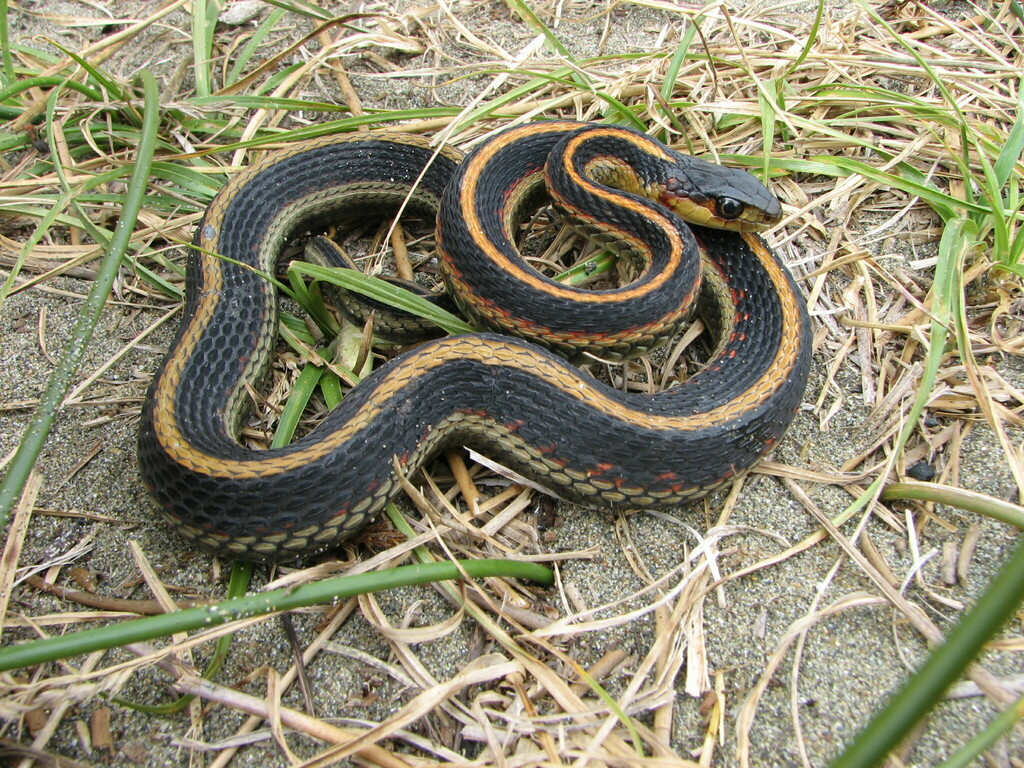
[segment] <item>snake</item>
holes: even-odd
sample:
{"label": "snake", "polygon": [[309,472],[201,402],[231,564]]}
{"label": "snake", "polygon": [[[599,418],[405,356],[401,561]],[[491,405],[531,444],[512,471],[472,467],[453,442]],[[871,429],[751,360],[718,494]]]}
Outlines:
{"label": "snake", "polygon": [[[623,509],[670,509],[702,497],[743,475],[779,442],[799,409],[809,375],[811,340],[806,302],[788,269],[759,233],[782,218],[781,203],[755,176],[682,153],[633,128],[555,120],[518,125],[486,137],[467,155],[419,136],[386,131],[331,135],[273,152],[232,177],[205,210],[188,253],[182,321],[145,397],[139,428],[138,463],[144,483],[167,519],[188,539],[222,556],[264,562],[303,561],[354,535],[400,492],[403,480],[446,447],[470,447],[561,498],[586,506]],[[455,303],[481,331],[420,341],[366,375],[314,429],[283,448],[255,449],[241,443],[239,433],[252,408],[252,394],[272,364],[279,303],[271,275],[287,246],[336,222],[398,209],[435,218],[438,268]],[[548,200],[572,226],[635,264],[635,279],[618,287],[591,289],[565,284],[537,272],[515,245],[517,234],[540,201]],[[619,361],[662,345],[689,323],[696,310],[718,339],[703,369],[657,394],[620,391],[581,370],[573,361],[588,355]]]}

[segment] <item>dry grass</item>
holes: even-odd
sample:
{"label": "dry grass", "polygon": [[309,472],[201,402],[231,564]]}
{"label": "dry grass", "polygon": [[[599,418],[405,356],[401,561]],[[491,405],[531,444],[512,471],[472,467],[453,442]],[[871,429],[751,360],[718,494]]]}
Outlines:
{"label": "dry grass", "polygon": [[[680,563],[667,571],[637,555],[624,525],[619,541],[642,589],[599,608],[565,584],[549,595],[498,578],[437,589],[458,608],[434,625],[403,627],[369,595],[324,610],[314,639],[301,650],[303,664],[337,653],[407,691],[380,722],[331,722],[282,701],[302,669],[251,668],[267,692],[259,697],[200,675],[213,638],[273,619],[253,618],[153,646],[135,643],[113,660],[103,652],[2,678],[5,736],[48,765],[51,739],[76,707],[122,690],[139,670],[156,667],[177,692],[198,696],[173,722],[182,746],[198,750],[204,721],[226,708],[247,715],[233,737],[222,733],[211,765],[222,766],[268,737],[278,743],[280,764],[321,766],[352,756],[365,765],[413,766],[473,760],[480,765],[748,765],[762,695],[787,661],[795,691],[807,634],[829,617],[864,606],[885,606],[929,642],[936,641],[965,598],[924,578],[922,553],[933,530],[954,527],[932,503],[895,506],[877,500],[880,488],[922,462],[937,469],[937,482],[957,486],[964,442],[973,430],[992,430],[1019,497],[1024,494],[1021,253],[1020,89],[1024,30],[1010,3],[949,17],[910,2],[826,12],[819,22],[783,7],[732,13],[718,3],[696,12],[655,0],[629,3],[575,2],[521,5],[423,6],[392,13],[383,2],[341,20],[281,10],[273,29],[256,26],[273,8],[242,27],[188,22],[183,1],[140,5],[109,34],[89,18],[9,7],[12,41],[23,18],[50,30],[96,70],[89,73],[39,39],[27,37],[12,56],[19,73],[69,77],[89,87],[77,90],[43,83],[2,103],[18,107],[1,135],[0,264],[7,275],[4,300],[32,292],[55,300],[77,293],[61,275],[88,282],[118,213],[122,171],[132,162],[136,125],[129,76],[147,66],[163,72],[161,140],[150,192],[110,306],[147,320],[117,354],[83,373],[65,406],[87,409],[89,426],[136,417],[146,375],[115,382],[104,377],[125,356],[159,342],[182,290],[181,252],[203,207],[228,174],[266,149],[325,131],[391,125],[466,147],[510,123],[552,116],[637,123],[696,153],[769,174],[787,217],[770,238],[804,287],[815,322],[816,377],[806,398],[808,412],[823,433],[855,402],[866,416],[856,450],[839,462],[765,462],[758,472],[775,477],[821,527],[794,545],[780,537],[773,554],[738,567],[721,561],[730,539],[751,530],[731,520],[744,482],[706,511],[710,524]],[[418,559],[510,557],[560,564],[598,556],[594,551],[550,553],[535,524],[549,503],[452,452],[447,466],[411,480],[408,493],[424,522],[373,531],[367,543],[380,551],[277,576],[281,586]],[[819,595],[781,636],[744,701],[726,701],[726,674],[707,659],[704,609],[751,575],[836,541],[841,551]],[[0,613],[5,641],[70,631],[80,624],[173,606],[171,595],[141,549],[130,552],[153,600],[125,601],[97,595],[88,580],[89,540],[59,562],[24,560],[20,549],[33,521],[38,482],[27,489],[12,522],[0,582],[3,607],[20,594],[18,609]],[[266,444],[304,360],[297,343],[285,350],[246,437]],[[572,655],[579,639],[630,626],[643,621],[646,649],[633,655],[615,647],[584,664]],[[457,632],[472,634],[471,659],[446,680],[431,673],[430,641]],[[384,660],[334,638],[356,611],[387,641]],[[32,591],[71,581],[74,610],[32,610]],[[869,529],[900,537],[913,554],[913,568],[897,568],[873,545]],[[78,756],[104,754],[105,716],[94,714],[89,725],[77,719]],[[867,592],[823,595],[842,562],[859,568]],[[702,699],[703,720],[679,735],[677,691]],[[995,703],[1010,701],[1005,682],[977,664],[969,676]],[[970,567],[971,533],[944,555],[953,582]],[[639,387],[657,378],[642,361],[608,374],[623,386]],[[833,750],[804,744],[796,705],[791,712],[792,743],[809,765]],[[18,414],[36,403],[23,392],[4,392],[0,413]],[[849,507],[822,508],[816,490],[826,485],[848,494]],[[42,312],[32,319],[42,353],[54,354]],[[1001,640],[1003,651],[1021,653],[1020,632]],[[994,185],[993,168],[1006,172],[1006,184]],[[641,29],[643,48],[625,47]],[[102,505],[90,520],[106,526]],[[297,748],[291,731],[311,736]]]}

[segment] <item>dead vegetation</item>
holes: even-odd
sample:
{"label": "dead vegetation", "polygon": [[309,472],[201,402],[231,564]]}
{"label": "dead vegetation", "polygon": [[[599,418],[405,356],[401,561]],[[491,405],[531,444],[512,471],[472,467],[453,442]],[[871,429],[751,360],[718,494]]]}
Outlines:
{"label": "dead vegetation", "polygon": [[[179,764],[273,759],[279,765],[321,766],[349,758],[369,765],[700,765],[767,764],[778,745],[757,729],[763,696],[785,665],[795,700],[805,643],[818,626],[857,608],[889,612],[895,634],[907,627],[931,645],[975,596],[963,589],[982,527],[930,501],[896,504],[878,499],[884,484],[916,478],[958,488],[965,442],[980,429],[997,445],[992,473],[1010,484],[980,489],[1018,503],[1024,490],[1021,261],[1022,27],[1019,5],[1007,3],[946,15],[915,2],[825,10],[819,17],[787,7],[687,9],[668,2],[429,5],[366,3],[339,16],[302,2],[217,4],[176,1],[107,7],[85,4],[59,13],[12,1],[6,9],[11,46],[1,93],[0,261],[8,307],[22,295],[80,299],[95,272],[118,218],[139,132],[140,98],[131,77],[145,67],[161,73],[161,123],[151,182],[109,308],[138,330],[101,364],[82,371],[64,402],[87,430],[135,418],[150,370],[123,375],[128,360],[151,362],[178,313],[183,242],[225,176],[265,150],[324,133],[389,126],[465,147],[513,122],[556,116],[637,124],[690,151],[765,174],[784,203],[787,218],[769,237],[805,289],[815,324],[816,371],[794,447],[758,469],[814,522],[798,542],[732,519],[751,479],[704,507],[705,529],[680,521],[689,542],[669,568],[649,560],[622,518],[615,526],[632,587],[606,601],[569,578],[550,591],[494,578],[435,588],[455,608],[427,623],[411,612],[405,627],[370,594],[318,609],[290,668],[253,663],[233,681],[201,674],[215,639],[278,621],[264,616],[20,671],[2,677],[5,751],[14,764],[150,759],[144,740],[115,744],[101,697],[123,694],[142,671],[191,700],[168,720]],[[408,495],[418,514],[371,530],[360,549],[303,570],[274,574],[278,588],[420,560],[508,557],[570,568],[603,555],[594,549],[556,551],[537,524],[556,520],[551,502],[453,452],[432,473],[410,479]],[[72,514],[103,529],[115,525],[98,498],[89,512],[36,507],[41,475],[35,473],[13,515],[0,577],[4,644],[175,607],[175,597],[138,545],[123,552],[148,594],[142,599],[116,597],[91,582],[89,540],[57,561],[36,560],[29,533],[41,515]],[[834,563],[800,617],[779,633],[748,687],[709,660],[705,615],[751,578],[810,554]],[[337,721],[345,707],[326,715],[316,684],[298,685],[326,654],[336,654],[395,694],[390,702],[359,701],[378,721]],[[246,434],[266,444],[307,357],[290,344]],[[807,743],[795,702],[785,727],[788,759],[818,766],[843,745]],[[968,677],[1000,709],[1014,699],[1012,682],[978,664]],[[37,335],[40,356],[60,357],[48,338],[46,302],[33,317],[2,313],[5,335],[19,322]],[[377,633],[386,652],[377,655],[336,637],[355,613]],[[445,678],[429,656],[438,638],[466,637],[465,656]],[[22,391],[5,391],[0,407],[14,429],[38,400]],[[608,374],[625,387],[658,379],[646,360]],[[840,568],[856,568],[862,590],[828,589]],[[1019,666],[1020,632],[1015,624],[996,644]],[[851,431],[851,412],[857,439],[837,450],[813,437]],[[207,599],[219,565],[203,561],[208,580],[183,598]],[[598,638],[630,636],[635,626],[645,645],[601,647]],[[755,532],[767,556],[733,558]],[[877,540],[897,540],[910,554],[898,564]],[[900,753],[922,764],[942,755],[915,752],[916,734]],[[10,465],[17,439],[5,434],[0,469]],[[94,456],[88,438],[71,476]],[[996,747],[991,764],[1016,764]],[[276,752],[252,751],[269,738]],[[45,592],[71,604],[39,601]],[[965,739],[945,741],[947,755]]]}

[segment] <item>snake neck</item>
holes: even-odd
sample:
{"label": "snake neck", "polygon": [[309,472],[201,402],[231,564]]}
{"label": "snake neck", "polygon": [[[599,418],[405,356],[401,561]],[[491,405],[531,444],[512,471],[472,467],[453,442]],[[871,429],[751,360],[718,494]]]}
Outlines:
{"label": "snake neck", "polygon": [[739,232],[760,231],[778,222],[783,214],[779,200],[754,177],[744,171],[726,167],[675,151],[634,130],[613,126],[589,126],[564,136],[554,145],[546,167],[547,184],[558,190],[555,196],[562,196],[571,184],[589,189],[590,196],[598,198],[612,189],[634,199],[645,198],[671,210],[687,223]]}

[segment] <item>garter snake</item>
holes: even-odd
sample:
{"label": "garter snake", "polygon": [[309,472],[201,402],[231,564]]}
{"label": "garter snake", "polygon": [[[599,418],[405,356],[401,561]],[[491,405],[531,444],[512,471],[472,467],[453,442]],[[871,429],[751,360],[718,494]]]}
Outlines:
{"label": "garter snake", "polygon": [[[321,138],[268,157],[233,178],[215,197],[198,227],[187,263],[185,316],[144,402],[138,456],[144,483],[181,533],[216,552],[256,560],[293,560],[325,549],[358,530],[399,491],[392,460],[410,473],[443,446],[469,445],[562,496],[594,507],[667,507],[700,497],[743,473],[777,442],[791,421],[805,389],[810,359],[809,323],[804,302],[786,268],[755,232],[780,218],[780,203],[752,176],[680,154],[633,130],[580,123],[539,122],[498,133],[465,158],[413,136],[362,134]],[[449,289],[467,315],[494,332],[438,338],[399,355],[361,381],[316,429],[287,447],[258,451],[242,447],[237,436],[249,404],[248,389],[265,374],[275,340],[276,298],[272,285],[254,271],[272,272],[284,243],[329,221],[402,203],[436,217],[439,259]],[[529,268],[513,244],[514,235],[542,186],[571,222],[640,263],[637,280],[619,288],[589,291],[556,283]],[[606,358],[624,357],[660,344],[684,323],[696,301],[721,340],[705,368],[680,385],[650,396],[615,391],[572,366],[565,358],[585,349]]]}

